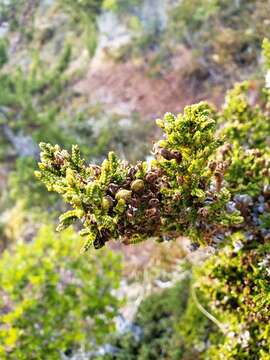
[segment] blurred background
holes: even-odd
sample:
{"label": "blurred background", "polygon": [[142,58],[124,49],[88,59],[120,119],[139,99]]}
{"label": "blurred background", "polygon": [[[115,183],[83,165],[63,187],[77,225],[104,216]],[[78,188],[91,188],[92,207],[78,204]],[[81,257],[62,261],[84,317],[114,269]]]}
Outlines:
{"label": "blurred background", "polygon": [[[264,37],[269,37],[270,21],[270,0],[9,0],[0,0],[0,270],[0,356],[4,359],[176,359],[200,359],[207,344],[212,325],[196,308],[190,297],[190,281],[193,261],[197,264],[208,254],[198,252],[195,256],[177,242],[157,245],[150,242],[133,248],[116,245],[112,248],[80,255],[80,238],[71,229],[58,235],[54,231],[58,217],[65,207],[59,197],[49,193],[33,178],[39,157],[38,142],[49,142],[69,149],[72,144],[78,144],[85,159],[92,163],[101,163],[109,150],[113,150],[122,158],[133,162],[151,157],[152,144],[160,135],[154,121],[168,111],[175,113],[181,112],[186,105],[206,99],[219,108],[223,102],[225,92],[237,81],[250,79],[255,99],[259,83],[263,81],[261,43]],[[199,330],[193,335],[194,326]]]}

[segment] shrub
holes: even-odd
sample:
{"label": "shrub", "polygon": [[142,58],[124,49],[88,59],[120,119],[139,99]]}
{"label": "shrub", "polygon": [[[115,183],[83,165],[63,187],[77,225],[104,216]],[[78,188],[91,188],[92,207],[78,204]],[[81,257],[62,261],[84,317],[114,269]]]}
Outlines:
{"label": "shrub", "polygon": [[5,40],[0,38],[0,70],[3,67],[8,60],[7,50],[6,45],[7,45]]}
{"label": "shrub", "polygon": [[186,279],[173,287],[153,294],[144,299],[139,307],[134,319],[134,323],[139,327],[140,331],[136,336],[129,332],[123,334],[117,335],[111,339],[111,343],[115,348],[115,353],[99,357],[104,360],[129,360],[166,359],[170,358],[170,353],[172,345],[172,341],[174,337],[175,327],[181,316],[184,312],[187,304],[189,292],[189,280]]}
{"label": "shrub", "polygon": [[21,157],[16,160],[15,166],[15,170],[10,173],[9,178],[9,196],[11,201],[15,201],[19,199],[24,202],[24,206],[29,209],[38,208],[42,209],[46,211],[50,206],[51,210],[55,205],[59,203],[54,195],[50,196],[46,196],[44,190],[37,181],[38,180],[34,177],[33,170],[36,164],[36,160],[31,157]]}
{"label": "shrub", "polygon": [[[156,120],[164,132],[164,138],[154,145],[155,159],[149,164],[141,161],[134,166],[120,160],[112,151],[101,167],[94,165],[87,166],[80,156],[78,147],[74,146],[71,154],[57,146],[42,143],[40,170],[37,175],[46,185],[49,190],[62,194],[65,200],[75,208],[61,216],[59,229],[64,228],[77,219],[81,220],[84,226],[81,234],[87,238],[85,246],[86,250],[92,244],[97,248],[101,247],[110,239],[120,239],[124,244],[135,243],[153,237],[160,241],[182,235],[188,236],[197,242],[211,244],[230,237],[235,228],[246,229],[247,215],[251,216],[252,208],[247,212],[247,207],[251,202],[250,197],[256,197],[255,203],[259,201],[260,196],[267,200],[269,189],[269,157],[268,140],[269,126],[267,104],[263,103],[261,107],[250,105],[248,96],[249,84],[237,84],[227,96],[224,108],[219,113],[204,102],[186,107],[183,115],[166,114],[163,120]],[[264,237],[265,229],[255,219],[250,225],[250,231]],[[223,125],[218,129],[217,124]],[[264,210],[268,214],[269,208]]]}
{"label": "shrub", "polygon": [[59,235],[54,234],[50,227],[43,227],[33,243],[21,243],[16,245],[16,252],[5,252],[0,261],[0,290],[1,294],[0,307],[0,349],[1,359],[59,359],[61,353],[75,351],[79,348],[90,349],[103,342],[105,337],[113,328],[113,319],[117,312],[119,301],[113,294],[113,290],[117,288],[119,284],[120,272],[119,257],[108,251],[101,253],[97,256],[93,254],[79,255],[73,231],[67,231]]}
{"label": "shrub", "polygon": [[58,0],[61,6],[70,16],[74,26],[80,31],[85,39],[86,46],[88,50],[90,56],[93,56],[95,52],[97,44],[97,39],[96,18],[101,12],[103,0],[82,0],[84,1],[76,0]]}
{"label": "shrub", "polygon": [[[187,277],[170,288],[150,295],[144,299],[139,307],[134,319],[134,325],[138,326],[140,330],[135,334],[128,332],[114,336],[109,340],[114,348],[114,353],[104,355],[96,358],[102,360],[158,360],[162,359],[171,360],[176,360],[203,359],[210,342],[214,344],[217,342],[215,338],[218,329],[198,308],[191,294],[192,293],[193,281]],[[200,293],[200,303],[203,299]],[[203,305],[208,307],[204,300]]]}
{"label": "shrub", "polygon": [[42,61],[38,55],[33,56],[31,67],[28,72],[19,66],[12,71],[8,71],[3,69],[0,75],[1,86],[0,103],[1,108],[5,109],[6,117],[6,122],[15,132],[19,132],[23,129],[25,134],[31,134],[38,142],[40,135],[48,134],[49,138],[53,138],[60,143],[67,137],[67,134],[61,136],[61,129],[56,121],[56,117],[60,111],[57,102],[63,93],[63,90],[67,84],[67,80],[66,71],[69,65],[71,58],[71,50],[70,46],[66,46],[53,69],[48,69],[46,63]]}
{"label": "shrub", "polygon": [[198,279],[197,284],[211,307],[211,313],[214,314],[222,325],[223,334],[221,333],[219,342],[209,348],[207,352],[208,358],[215,360],[228,359],[244,360],[252,359],[269,360],[270,338],[270,313],[269,282],[270,248],[269,243],[256,245],[254,241],[244,238],[243,234],[234,234],[232,246],[228,246],[218,255],[207,261],[202,270],[197,272]]}
{"label": "shrub", "polygon": [[265,38],[263,42],[263,52],[265,60],[266,67],[269,69],[270,69],[270,42],[269,40]]}
{"label": "shrub", "polygon": [[130,10],[132,7],[140,5],[141,1],[142,0],[104,0],[103,3],[103,9],[118,12],[116,13],[121,13]]}
{"label": "shrub", "polygon": [[208,1],[194,0],[184,0],[179,3],[177,1],[175,6],[171,11],[171,20],[168,27],[166,41],[173,39],[175,44],[179,40],[184,42],[192,49],[196,49],[196,57],[201,67],[204,67],[212,81],[217,82],[224,82],[228,83],[230,76],[233,81],[242,79],[257,73],[260,71],[260,47],[262,38],[268,35],[268,29],[267,10],[269,6],[269,1],[259,0],[255,2],[251,0],[241,1],[207,0]]}
{"label": "shrub", "polygon": [[77,19],[80,18],[81,13],[86,13],[88,17],[93,19],[96,15],[100,13],[103,0],[73,0],[60,0],[61,5],[69,11],[70,11],[73,17]]}
{"label": "shrub", "polygon": [[12,0],[8,1],[2,1],[0,4],[0,22],[8,22],[11,30],[13,31],[19,27],[20,25],[19,17],[23,9],[24,5],[24,4],[23,0]]}

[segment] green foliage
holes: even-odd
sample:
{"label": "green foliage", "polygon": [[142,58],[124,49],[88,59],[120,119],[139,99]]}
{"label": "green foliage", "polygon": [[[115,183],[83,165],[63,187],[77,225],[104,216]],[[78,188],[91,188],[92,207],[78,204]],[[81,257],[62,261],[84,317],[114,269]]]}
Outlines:
{"label": "green foliage", "polygon": [[89,19],[91,18],[94,19],[96,15],[100,13],[101,7],[103,0],[60,0],[61,5],[71,12],[73,17],[77,19],[80,18],[80,17],[82,13],[86,13]]}
{"label": "green foliage", "polygon": [[188,30],[193,31],[198,30],[198,28],[207,22],[210,16],[214,15],[219,9],[219,0],[206,0],[208,1],[195,0],[191,1],[185,0],[180,2],[181,4],[177,6],[172,15],[174,22],[179,26],[183,26],[183,31],[185,31],[184,26],[188,27]]}
{"label": "green foliage", "polygon": [[263,44],[263,52],[265,64],[267,69],[268,69],[265,80],[266,84],[266,89],[265,93],[267,94],[268,98],[268,102],[270,102],[270,81],[270,42],[268,39],[264,39]]}
{"label": "green foliage", "polygon": [[222,338],[222,334],[219,333],[217,327],[199,308],[201,305],[205,310],[209,307],[206,297],[201,296],[195,302],[194,293],[194,280],[192,280],[190,287],[189,297],[186,308],[181,317],[176,324],[175,330],[173,338],[174,339],[171,350],[171,356],[172,360],[182,360],[199,359],[197,360],[205,359],[205,354],[210,344],[213,345],[220,342]]}
{"label": "green foliage", "polygon": [[185,310],[187,305],[189,292],[189,280],[186,279],[181,282],[172,288],[150,296],[143,301],[138,310],[135,321],[142,329],[142,340],[139,344],[137,358],[135,355],[134,359],[144,360],[151,359],[167,359],[169,358],[174,339],[173,335],[175,330],[175,326],[179,321]]}
{"label": "green foliage", "polygon": [[269,40],[265,38],[263,42],[262,49],[263,47],[263,54],[265,59],[265,63],[268,69],[270,69],[270,42]]}
{"label": "green foliage", "polygon": [[[11,171],[9,184],[10,188],[9,193],[13,199],[24,199],[26,204],[30,207],[37,205],[46,208],[50,202],[46,201],[54,197],[47,197],[33,177],[33,172],[35,160],[33,158],[37,156],[35,144],[45,138],[49,140],[68,145],[76,141],[77,137],[73,135],[76,131],[72,134],[61,122],[59,118],[62,111],[60,105],[63,100],[63,95],[67,93],[66,87],[68,83],[68,78],[66,74],[71,58],[71,50],[70,46],[66,46],[62,54],[54,66],[50,68],[46,62],[42,61],[40,57],[37,53],[33,55],[32,62],[27,70],[20,67],[11,68],[8,66],[2,68],[0,74],[1,89],[0,94],[0,145],[1,148],[0,157],[2,163],[7,162]],[[8,131],[3,131],[5,126]],[[10,136],[6,135],[9,130]]]}
{"label": "green foliage", "polygon": [[200,312],[191,295],[192,281],[188,278],[186,278],[171,288],[155,293],[145,298],[139,307],[135,316],[134,323],[141,331],[136,336],[129,332],[115,336],[110,339],[110,343],[114,346],[115,350],[114,354],[108,354],[97,358],[104,360],[158,360],[162,359],[171,360],[176,360],[203,359],[204,353],[208,346],[209,342],[216,343],[214,337],[217,332],[216,326]]}
{"label": "green foliage", "polygon": [[232,145],[231,149],[227,149],[227,153],[226,157],[230,159],[231,163],[225,178],[230,184],[230,191],[235,194],[248,194],[252,196],[259,196],[261,191],[269,186],[269,167],[270,155],[268,145],[268,135],[270,131],[269,117],[266,106],[251,105],[249,101],[249,94],[250,90],[249,83],[245,82],[237,85],[227,94],[224,108],[220,116],[220,122],[224,124],[222,130],[222,134],[229,138]]}
{"label": "green foliage", "polygon": [[171,22],[169,23],[166,40],[174,39],[174,43],[178,40],[185,42],[190,49],[195,49],[199,65],[204,67],[209,76],[214,81],[220,82],[220,80],[228,82],[229,76],[234,81],[250,75],[260,71],[261,40],[268,35],[268,17],[267,12],[269,8],[269,1],[261,0],[255,1],[251,0],[241,1],[213,0],[201,1],[203,0],[184,0],[179,3],[177,2],[171,13]]}
{"label": "green foliage", "polygon": [[60,6],[68,13],[71,18],[73,23],[78,29],[82,34],[85,39],[86,46],[88,50],[90,56],[93,56],[95,52],[97,44],[97,39],[96,18],[101,12],[103,0],[82,0],[84,1],[76,0],[59,0]]}
{"label": "green foliage", "polygon": [[0,6],[0,23],[4,22],[8,22],[10,27],[12,31],[16,30],[19,24],[19,17],[23,8],[24,4],[24,0],[11,0],[7,1],[1,1]]}
{"label": "green foliage", "polygon": [[101,252],[98,256],[91,254],[79,255],[74,233],[68,230],[59,235],[55,235],[50,227],[43,227],[34,242],[29,244],[17,244],[15,253],[11,251],[4,253],[0,261],[0,289],[1,293],[0,308],[0,353],[1,359],[50,359],[59,359],[64,352],[72,352],[82,347],[88,350],[103,342],[106,336],[114,327],[113,320],[120,302],[111,292],[119,286],[120,270],[119,257],[109,251]]}
{"label": "green foliage", "polygon": [[[93,165],[87,166],[79,156],[77,147],[73,146],[71,154],[57,146],[41,143],[41,155],[40,172],[35,173],[46,185],[49,191],[55,191],[63,195],[64,200],[72,205],[79,212],[77,217],[84,224],[84,230],[80,233],[86,236],[85,250],[92,244],[97,248],[104,246],[105,242],[111,239],[121,239],[124,244],[135,243],[155,236],[160,242],[165,238],[173,238],[181,234],[191,236],[195,241],[209,242],[216,230],[221,231],[231,225],[241,223],[242,219],[237,210],[229,214],[226,210],[226,204],[230,198],[230,193],[224,186],[221,190],[220,179],[228,166],[228,162],[220,162],[218,166],[211,161],[222,141],[215,137],[216,122],[213,111],[205,102],[185,108],[184,115],[175,116],[169,113],[165,115],[164,119],[156,121],[165,133],[164,139],[154,145],[155,159],[151,163],[141,162],[134,166],[119,160],[117,156],[111,152],[101,166]],[[140,187],[135,186],[140,179]],[[60,228],[66,225],[60,222]]]}
{"label": "green foliage", "polygon": [[113,11],[119,13],[127,11],[131,8],[135,6],[139,6],[142,1],[143,0],[103,0],[103,9]]}
{"label": "green foliage", "polygon": [[226,126],[223,132],[230,140],[232,142],[240,146],[247,146],[250,148],[260,148],[265,149],[268,141],[266,136],[270,131],[270,125],[268,119],[268,114],[264,105],[263,106],[253,105],[250,102],[249,97],[252,90],[250,82],[244,82],[242,83],[237,83],[232,90],[229,91],[225,99],[225,105],[220,117],[220,122]]}
{"label": "green foliage", "polygon": [[1,87],[0,102],[0,106],[4,108],[8,119],[8,125],[17,132],[23,128],[26,134],[30,132],[38,142],[42,133],[43,138],[45,133],[49,134],[49,138],[53,138],[57,141],[63,142],[62,138],[66,138],[67,134],[61,135],[61,131],[57,125],[56,117],[60,110],[57,104],[57,99],[61,94],[67,83],[65,72],[69,64],[71,56],[71,48],[67,46],[53,69],[49,69],[46,63],[41,61],[40,57],[36,55],[33,60],[29,73],[25,75],[25,71],[19,67],[12,73],[3,71],[0,75]]}
{"label": "green foliage", "polygon": [[170,289],[151,295],[144,300],[139,307],[135,317],[134,322],[141,332],[137,337],[133,334],[129,332],[113,337],[110,341],[116,350],[115,353],[99,357],[103,360],[136,360],[180,359],[169,355],[173,344],[175,327],[179,320],[185,310],[188,299],[189,291],[189,280],[184,280]]}
{"label": "green foliage", "polygon": [[7,49],[7,41],[6,43],[5,39],[0,38],[0,69],[5,65],[8,60]]}
{"label": "green foliage", "polygon": [[9,178],[9,186],[10,190],[9,195],[11,200],[15,201],[19,199],[24,201],[24,205],[29,209],[34,207],[36,208],[38,207],[46,211],[49,207],[53,208],[57,203],[56,197],[52,194],[46,194],[43,187],[42,188],[33,173],[33,170],[36,166],[36,160],[31,157],[21,157],[16,160],[15,166],[15,170],[10,173]]}
{"label": "green foliage", "polygon": [[226,247],[219,255],[214,257],[207,262],[202,270],[199,270],[198,281],[198,285],[211,306],[211,310],[224,326],[225,337],[216,345],[208,349],[210,359],[252,359],[269,360],[270,338],[270,326],[269,269],[270,261],[269,257],[270,251],[269,243],[259,244],[256,248],[253,243],[244,238],[242,234],[234,234],[233,239],[232,246]]}

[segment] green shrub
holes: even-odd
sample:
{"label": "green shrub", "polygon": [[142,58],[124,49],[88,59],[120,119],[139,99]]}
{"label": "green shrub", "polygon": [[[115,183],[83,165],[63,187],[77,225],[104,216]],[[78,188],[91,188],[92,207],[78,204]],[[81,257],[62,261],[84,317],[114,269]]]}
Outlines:
{"label": "green shrub", "polygon": [[150,295],[141,303],[135,316],[134,323],[139,327],[140,331],[137,337],[133,334],[128,332],[124,334],[117,335],[109,341],[116,349],[115,354],[108,354],[100,358],[103,360],[145,360],[171,359],[170,354],[176,325],[185,310],[187,304],[189,292],[189,280],[187,279],[169,289]]}
{"label": "green shrub", "polygon": [[90,56],[93,56],[95,52],[97,44],[97,40],[96,17],[100,14],[102,7],[103,0],[82,0],[84,1],[76,0],[59,0],[60,5],[69,15],[71,19],[73,24],[81,34],[85,40],[86,47],[88,50]]}
{"label": "green shrub", "polygon": [[103,9],[117,12],[118,13],[126,12],[127,11],[131,9],[132,7],[140,5],[140,2],[141,4],[142,0],[103,0]]}
{"label": "green shrub", "polygon": [[218,12],[219,8],[219,2],[221,1],[215,0],[209,0],[205,1],[197,0],[187,1],[189,0],[183,0],[180,5],[176,6],[173,10],[172,16],[172,20],[177,26],[182,27],[182,31],[187,31],[186,26],[189,31],[198,31],[201,26],[207,22],[210,17]]}
{"label": "green shrub", "polygon": [[69,11],[70,11],[72,16],[76,19],[80,18],[80,15],[83,13],[87,14],[88,18],[91,19],[95,18],[96,15],[100,13],[103,0],[59,0],[61,5]]}
{"label": "green shrub", "polygon": [[257,244],[247,239],[241,234],[234,234],[233,239],[233,245],[225,248],[219,255],[212,258],[204,265],[203,270],[198,271],[198,286],[211,307],[211,311],[218,319],[223,326],[223,335],[222,332],[218,344],[209,347],[207,354],[209,358],[214,360],[225,359],[247,360],[251,359],[258,360],[269,360],[270,340],[270,300],[269,295],[270,285],[269,281],[270,249],[269,243],[255,245]]}
{"label": "green shrub", "polygon": [[33,171],[36,165],[36,160],[31,157],[21,157],[16,160],[15,166],[15,170],[12,171],[9,176],[9,193],[11,201],[15,201],[19,199],[24,202],[24,205],[29,209],[38,208],[42,209],[46,211],[49,207],[53,208],[57,203],[56,197],[51,194],[48,196],[40,185],[37,180],[34,176]]}
{"label": "green shrub", "polygon": [[270,68],[270,42],[269,40],[265,38],[263,42],[263,53],[265,61],[266,66],[269,70]]}
{"label": "green shrub", "polygon": [[[59,105],[62,101],[63,94],[66,93],[67,79],[66,71],[69,65],[71,58],[71,50],[70,46],[66,46],[62,54],[54,66],[49,69],[47,64],[41,60],[40,56],[36,53],[33,57],[31,66],[26,70],[20,67],[15,68],[3,67],[0,72],[0,81],[1,85],[0,98],[0,106],[1,110],[0,115],[0,153],[1,163],[8,163],[8,168],[10,172],[9,193],[17,199],[24,199],[29,206],[42,204],[46,207],[48,203],[43,191],[33,177],[34,161],[34,157],[38,155],[35,150],[36,144],[43,138],[65,144],[71,145],[77,139],[63,125],[59,119],[62,110]],[[11,135],[9,137],[3,127],[7,127]]]}
{"label": "green shrub", "polygon": [[207,309],[209,305],[205,297],[200,296],[196,303],[193,294],[194,281],[192,281],[190,288],[189,297],[186,308],[181,317],[175,325],[175,329],[171,346],[170,355],[169,359],[176,360],[189,360],[196,359],[201,360],[205,359],[205,354],[210,344],[215,344],[220,341],[222,334],[219,334],[217,326],[198,308],[201,306],[205,309]]}
{"label": "green shrub", "polygon": [[[119,334],[111,338],[110,343],[115,347],[115,353],[99,357],[97,359],[108,360],[175,360],[204,359],[204,354],[210,343],[216,344],[215,336],[218,332],[216,326],[200,311],[191,294],[192,292],[193,280],[186,278],[170,288],[150,295],[144,299],[138,309],[134,319],[134,323],[140,330],[136,335],[129,332],[123,334]],[[208,305],[203,301],[204,306]]]}
{"label": "green shrub", "polygon": [[51,360],[60,358],[60,354],[66,352],[73,352],[81,348],[88,350],[105,341],[106,335],[114,328],[113,319],[116,314],[119,301],[112,293],[119,286],[120,270],[120,258],[109,251],[102,252],[97,256],[93,254],[80,255],[75,241],[76,237],[72,231],[67,231],[57,236],[49,227],[43,227],[34,242],[26,244],[22,243],[16,245],[16,252],[5,252],[0,261],[0,290],[1,294],[0,305],[0,359],[23,359],[27,360],[46,359]]}
{"label": "green shrub", "polygon": [[8,1],[1,1],[0,6],[0,22],[8,22],[11,30],[12,31],[18,30],[19,22],[19,17],[22,11],[24,5],[24,1],[22,0],[12,0]]}
{"label": "green shrub", "polygon": [[57,122],[56,117],[60,111],[57,101],[60,98],[67,83],[66,72],[71,59],[71,48],[67,45],[53,69],[49,69],[46,63],[41,61],[40,57],[36,54],[33,58],[32,65],[28,72],[19,67],[16,68],[11,71],[3,71],[0,75],[1,86],[0,101],[0,106],[5,109],[8,125],[17,132],[23,129],[25,134],[30,133],[38,142],[41,132],[43,137],[47,133],[51,137],[58,141],[62,142],[68,136],[65,134],[61,135],[62,131]]}
{"label": "green shrub", "polygon": [[2,66],[3,67],[8,60],[7,49],[7,44],[5,40],[0,38],[0,70]]}
{"label": "green shrub", "polygon": [[134,358],[142,360],[153,359],[167,359],[170,354],[175,326],[184,312],[187,305],[189,292],[189,279],[186,279],[170,289],[161,292],[150,296],[143,301],[139,308],[134,322],[141,327],[143,333],[142,336],[142,341],[138,350],[138,356]]}
{"label": "green shrub", "polygon": [[250,98],[252,90],[251,84],[247,81],[242,83],[237,83],[232,90],[227,93],[225,100],[225,104],[221,113],[220,114],[220,123],[225,125],[223,133],[233,144],[242,147],[247,146],[250,148],[256,148],[264,150],[267,146],[267,135],[270,131],[270,125],[268,119],[268,114],[265,107],[265,102],[262,102],[262,106],[255,105],[255,106],[250,103]]}
{"label": "green shrub", "polygon": [[200,0],[184,0],[177,4],[171,11],[167,34],[164,40],[172,42],[172,48],[179,40],[183,42],[191,49],[196,51],[195,55],[199,65],[204,67],[210,79],[215,82],[220,82],[227,83],[231,80],[241,80],[247,77],[256,76],[260,71],[260,64],[261,42],[264,37],[268,35],[268,28],[267,11],[270,2],[262,0],[256,1],[251,0],[241,1],[211,0],[204,1]]}

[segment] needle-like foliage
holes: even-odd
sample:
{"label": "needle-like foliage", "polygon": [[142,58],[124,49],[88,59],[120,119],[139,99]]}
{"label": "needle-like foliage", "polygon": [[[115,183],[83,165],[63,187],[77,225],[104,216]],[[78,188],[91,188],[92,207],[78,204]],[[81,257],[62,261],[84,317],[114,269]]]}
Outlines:
{"label": "needle-like foliage", "polygon": [[150,163],[142,162],[132,165],[120,160],[112,151],[100,166],[87,164],[81,159],[78,147],[73,145],[71,154],[57,146],[41,143],[41,156],[40,171],[36,174],[46,185],[48,190],[58,192],[74,208],[60,217],[59,231],[68,226],[76,219],[80,219],[84,227],[80,234],[86,237],[85,250],[92,244],[98,249],[111,239],[119,239],[126,244],[135,243],[153,237],[160,241],[174,238],[180,235],[187,235],[196,241],[210,244],[216,234],[225,233],[230,227],[243,221],[238,210],[228,211],[226,207],[230,199],[230,191],[222,182],[224,174],[229,165],[229,161],[225,160],[218,149],[222,149],[222,139],[216,136],[216,113],[207,103],[202,103],[186,107],[183,115],[165,114],[164,119],[156,121],[164,132],[163,138],[154,145],[155,159]]}

